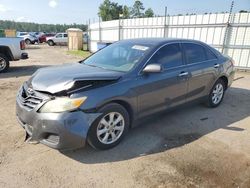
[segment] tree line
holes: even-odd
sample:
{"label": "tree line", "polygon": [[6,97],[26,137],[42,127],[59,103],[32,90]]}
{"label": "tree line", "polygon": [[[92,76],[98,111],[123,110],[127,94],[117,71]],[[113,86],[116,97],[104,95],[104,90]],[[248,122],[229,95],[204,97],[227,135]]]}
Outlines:
{"label": "tree line", "polygon": [[79,28],[85,31],[87,30],[87,26],[83,24],[42,24],[26,22],[19,22],[4,20],[0,20],[0,29],[14,29],[17,31],[36,32],[34,31],[49,32],[56,32],[54,33],[61,32],[65,32],[67,29],[72,28]]}
{"label": "tree line", "polygon": [[100,3],[98,15],[101,17],[102,21],[106,21],[113,20],[121,18],[125,19],[130,18],[137,18],[148,17],[152,17],[155,15],[153,10],[150,8],[149,7],[146,11],[142,2],[138,0],[135,1],[132,7],[130,7],[126,5],[121,5],[117,3],[113,2],[112,2],[109,0],[104,0],[104,1],[101,5]]}
{"label": "tree line", "polygon": [[[100,5],[98,14],[102,20],[103,21],[115,20],[120,18],[123,19],[133,18],[152,17],[157,16],[151,8],[145,9],[144,5],[143,4],[140,0],[135,0],[133,5],[130,7],[126,5],[121,5],[115,2],[113,2],[109,0],[104,0]],[[42,24],[27,22],[19,22],[4,20],[0,20],[0,29],[14,29],[17,31],[23,31],[32,32],[36,31],[47,32],[64,32],[69,28],[79,28],[86,32],[87,28],[87,25],[81,24]],[[241,10],[238,12],[242,13],[246,13],[250,11],[246,10]],[[188,13],[185,15],[195,15],[195,13]],[[178,16],[182,16],[184,14],[178,14]],[[220,12],[223,13],[228,13],[226,12]],[[207,14],[212,14],[210,13],[204,13]]]}
{"label": "tree line", "polygon": [[[104,21],[116,20],[120,18],[122,19],[135,18],[152,17],[157,16],[159,15],[155,15],[154,11],[150,8],[149,7],[146,11],[143,3],[139,0],[135,0],[135,1],[132,7],[126,6],[128,5],[121,5],[115,2],[113,2],[109,0],[104,0],[104,2],[100,4],[99,9],[98,16],[100,16],[103,22]],[[184,14],[177,14],[178,16],[187,15],[196,15],[196,13],[188,13]],[[250,12],[249,10],[240,10],[239,13],[246,13]],[[213,13],[209,13],[205,12],[204,14],[211,14]],[[229,13],[227,12],[220,12],[223,13]]]}

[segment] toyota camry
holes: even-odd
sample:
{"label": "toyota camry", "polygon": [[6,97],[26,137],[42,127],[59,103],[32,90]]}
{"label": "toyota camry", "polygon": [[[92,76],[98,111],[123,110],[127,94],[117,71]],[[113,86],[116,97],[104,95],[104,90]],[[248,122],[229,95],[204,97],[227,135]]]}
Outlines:
{"label": "toyota camry", "polygon": [[88,143],[93,147],[99,149],[108,149],[117,145],[137,122],[144,117],[191,102],[200,101],[213,108],[219,106],[223,99],[225,91],[232,83],[234,75],[234,63],[232,59],[223,55],[215,49],[200,41],[179,39],[133,39],[116,42],[101,50],[84,60],[76,63],[39,69],[19,89],[16,100],[16,112],[18,121],[25,130],[27,139],[39,142],[56,149],[69,149],[81,147]]}

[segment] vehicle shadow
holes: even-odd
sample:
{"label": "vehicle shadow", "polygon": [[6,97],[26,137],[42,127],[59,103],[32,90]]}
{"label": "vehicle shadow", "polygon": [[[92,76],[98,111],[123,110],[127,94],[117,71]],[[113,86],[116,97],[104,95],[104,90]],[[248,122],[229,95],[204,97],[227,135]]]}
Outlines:
{"label": "vehicle shadow", "polygon": [[26,66],[10,66],[10,67],[6,73],[1,73],[0,75],[0,79],[3,78],[11,78],[16,77],[16,78],[24,76],[28,76],[32,75],[35,71],[39,69],[40,68],[47,67],[49,66],[41,65],[30,65]]}
{"label": "vehicle shadow", "polygon": [[244,129],[230,126],[233,123],[242,120],[250,115],[250,102],[249,98],[250,94],[250,90],[235,88],[229,88],[225,96],[223,103],[217,108],[208,108],[201,104],[196,104],[177,109],[171,112],[155,115],[141,122],[140,125],[130,130],[129,134],[125,138],[118,146],[109,150],[101,151],[92,149],[89,145],[84,148],[73,151],[60,151],[65,155],[82,163],[92,164],[99,163],[112,162],[126,160],[142,156],[161,152],[182,146],[194,141],[207,134],[220,129],[225,129],[229,131],[244,131]]}

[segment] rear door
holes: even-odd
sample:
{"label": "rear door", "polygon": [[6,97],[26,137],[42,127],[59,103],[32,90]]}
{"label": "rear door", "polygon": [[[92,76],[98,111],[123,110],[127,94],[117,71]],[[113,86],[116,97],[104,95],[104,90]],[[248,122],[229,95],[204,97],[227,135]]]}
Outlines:
{"label": "rear door", "polygon": [[66,34],[63,34],[63,40],[62,41],[63,43],[67,43],[68,41],[68,34],[64,33]]}
{"label": "rear door", "polygon": [[183,62],[183,56],[180,45],[179,43],[174,43],[172,44],[168,44],[163,47],[156,52],[152,57],[147,64],[161,64],[163,69],[162,72],[156,73],[144,73],[139,76],[139,80],[140,86],[136,88],[138,93],[138,97],[139,115],[143,116],[171,107],[178,105],[185,102],[185,98],[187,91],[187,86],[188,72],[186,67]]}
{"label": "rear door", "polygon": [[190,101],[208,95],[209,92],[212,85],[217,77],[220,68],[217,57],[209,48],[201,44],[197,43],[190,42],[190,43],[186,42],[181,44],[184,50],[185,54],[188,71],[190,72],[190,76],[188,84],[187,102],[188,101]]}

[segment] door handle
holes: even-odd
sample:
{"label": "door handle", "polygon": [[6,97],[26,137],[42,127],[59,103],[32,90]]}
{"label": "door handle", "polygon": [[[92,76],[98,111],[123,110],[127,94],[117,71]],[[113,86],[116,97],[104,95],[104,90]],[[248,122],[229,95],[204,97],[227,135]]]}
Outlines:
{"label": "door handle", "polygon": [[219,68],[221,66],[218,64],[214,64],[214,68]]}
{"label": "door handle", "polygon": [[179,75],[179,77],[187,76],[189,73],[187,72],[181,72]]}

